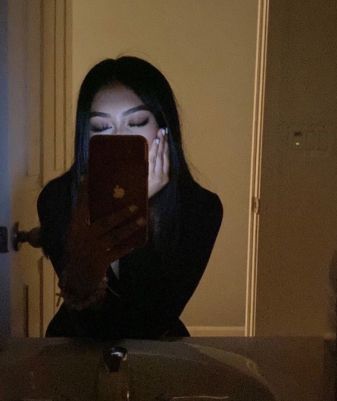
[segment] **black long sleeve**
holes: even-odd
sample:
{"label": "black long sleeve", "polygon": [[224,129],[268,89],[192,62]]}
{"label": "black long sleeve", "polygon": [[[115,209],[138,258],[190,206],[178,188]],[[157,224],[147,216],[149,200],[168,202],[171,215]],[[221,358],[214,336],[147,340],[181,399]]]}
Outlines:
{"label": "black long sleeve", "polygon": [[125,332],[132,334],[140,334],[144,337],[156,336],[168,330],[181,313],[195,290],[206,268],[222,219],[222,206],[219,197],[196,186],[193,194],[189,193],[188,199],[183,202],[183,212],[181,216],[181,230],[179,242],[171,254],[159,255],[148,250],[138,252],[144,254],[137,266],[135,260],[137,255],[131,256],[130,264],[137,267],[127,269],[125,275],[121,270],[121,283],[124,287],[124,314],[129,317],[125,322]]}
{"label": "black long sleeve", "polygon": [[[135,251],[120,260],[120,279],[118,283],[119,297],[109,293],[105,304],[98,308],[93,307],[80,312],[72,310],[63,305],[49,327],[48,335],[73,336],[85,336],[99,338],[125,337],[132,338],[157,338],[168,332],[177,322],[180,315],[196,288],[206,267],[218,233],[222,219],[222,206],[218,196],[202,188],[195,183],[181,198],[180,231],[179,240],[170,253],[159,253],[152,244]],[[70,173],[48,183],[41,194],[37,203],[41,226],[43,249],[50,258],[58,275],[63,271],[62,258],[64,249],[66,228],[70,220]]]}

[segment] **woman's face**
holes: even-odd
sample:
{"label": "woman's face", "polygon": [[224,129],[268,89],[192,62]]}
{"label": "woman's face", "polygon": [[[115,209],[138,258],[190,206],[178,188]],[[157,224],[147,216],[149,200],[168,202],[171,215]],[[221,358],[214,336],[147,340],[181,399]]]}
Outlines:
{"label": "woman's face", "polygon": [[95,96],[92,103],[90,113],[90,138],[95,135],[140,135],[147,139],[149,149],[153,141],[157,136],[159,128],[154,116],[147,108],[136,94],[130,89],[120,84],[105,88],[99,91]]}

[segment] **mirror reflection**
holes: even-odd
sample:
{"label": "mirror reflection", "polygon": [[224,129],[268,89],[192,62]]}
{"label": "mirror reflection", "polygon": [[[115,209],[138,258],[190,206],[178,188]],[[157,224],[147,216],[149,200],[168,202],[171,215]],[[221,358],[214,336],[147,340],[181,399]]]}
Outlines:
{"label": "mirror reflection", "polygon": [[[55,8],[10,5],[18,35],[8,35],[11,50],[8,63],[12,90],[9,105],[15,104],[15,113],[7,120],[12,143],[25,143],[20,149],[1,143],[15,173],[16,184],[9,187],[14,219],[24,231],[41,224],[41,237],[44,254],[24,244],[8,263],[12,285],[4,274],[4,286],[11,287],[11,306],[4,307],[3,318],[13,335],[88,335],[98,337],[98,326],[102,337],[117,336],[156,338],[167,335],[321,335],[334,332],[335,272],[337,226],[336,201],[336,104],[337,82],[334,66],[337,54],[335,22],[337,15],[335,2],[321,4],[274,0],[269,3],[261,1],[203,1],[140,2],[71,0],[55,2]],[[148,194],[148,211],[133,202],[125,204],[115,216],[92,220],[86,197],[90,186],[87,176],[90,137],[141,136],[147,150],[149,174],[139,187]],[[141,232],[147,232],[147,245],[141,249],[127,244],[127,237],[135,240]],[[28,101],[19,97],[25,82]],[[130,177],[128,167],[123,167],[124,179]],[[18,70],[17,65],[26,65],[25,71]],[[106,172],[94,179],[98,184]]]}

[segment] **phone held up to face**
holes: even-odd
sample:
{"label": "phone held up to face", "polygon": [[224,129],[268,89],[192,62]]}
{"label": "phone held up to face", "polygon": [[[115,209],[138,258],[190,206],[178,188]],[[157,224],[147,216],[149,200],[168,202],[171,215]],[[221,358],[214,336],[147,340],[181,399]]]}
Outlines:
{"label": "phone held up to face", "polygon": [[146,220],[146,224],[140,228],[128,238],[128,246],[131,248],[137,248],[145,245],[148,237],[148,145],[146,140],[143,136],[137,135],[96,135],[91,138],[89,147],[88,195],[90,219],[92,222],[100,218],[115,214],[122,210],[131,206],[137,206],[137,214]]}

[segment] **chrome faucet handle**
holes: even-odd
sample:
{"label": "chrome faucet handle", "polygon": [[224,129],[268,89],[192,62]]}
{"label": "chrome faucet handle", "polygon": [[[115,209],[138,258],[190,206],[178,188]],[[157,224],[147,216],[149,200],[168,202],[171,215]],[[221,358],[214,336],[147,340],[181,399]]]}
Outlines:
{"label": "chrome faucet handle", "polygon": [[105,366],[109,373],[114,372],[118,372],[120,368],[121,362],[126,361],[127,359],[127,349],[123,347],[118,346],[114,346],[103,350],[103,358]]}

